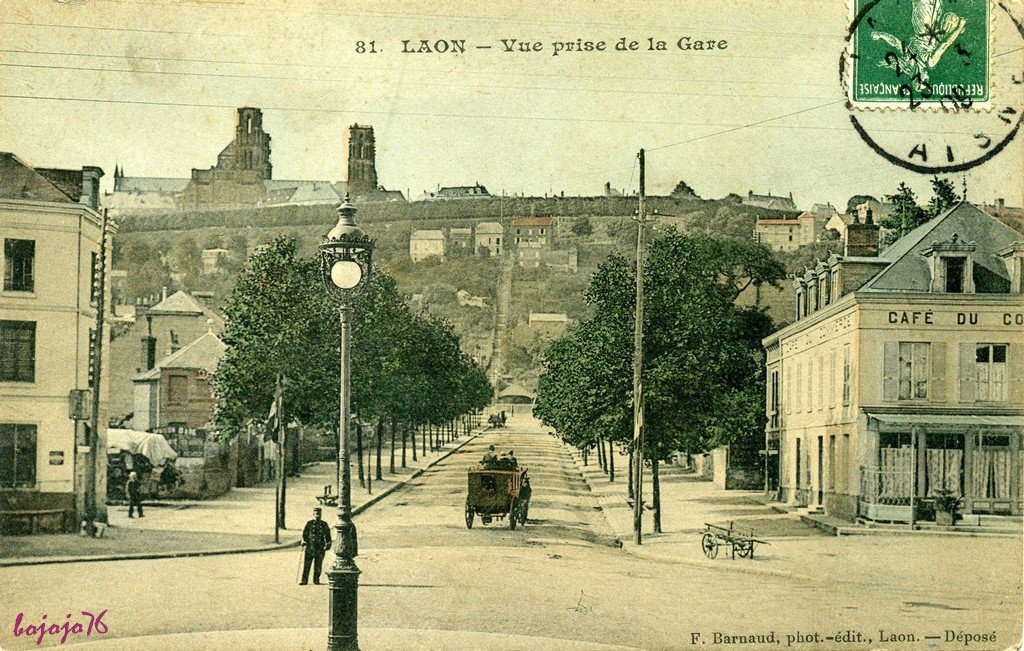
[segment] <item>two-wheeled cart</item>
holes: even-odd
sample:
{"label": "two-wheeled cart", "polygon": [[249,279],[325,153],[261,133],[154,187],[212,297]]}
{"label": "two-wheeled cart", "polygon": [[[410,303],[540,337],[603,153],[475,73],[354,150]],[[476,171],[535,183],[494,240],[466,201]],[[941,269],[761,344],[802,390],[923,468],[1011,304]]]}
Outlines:
{"label": "two-wheeled cart", "polygon": [[706,523],[701,542],[702,551],[710,559],[716,558],[719,547],[724,546],[730,548],[732,560],[738,555],[742,558],[753,558],[756,544],[769,544],[768,542],[755,538],[752,530],[748,534],[742,534],[734,528],[734,523],[730,522],[728,528]]}

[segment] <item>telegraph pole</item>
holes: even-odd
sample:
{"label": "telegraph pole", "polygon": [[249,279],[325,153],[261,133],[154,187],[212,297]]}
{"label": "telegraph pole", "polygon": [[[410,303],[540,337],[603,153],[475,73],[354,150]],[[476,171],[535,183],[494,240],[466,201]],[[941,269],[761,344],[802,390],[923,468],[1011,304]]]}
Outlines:
{"label": "telegraph pole", "polygon": [[643,472],[643,402],[642,369],[644,306],[643,301],[644,289],[643,266],[644,240],[646,225],[645,198],[645,152],[640,148],[639,155],[639,193],[637,217],[636,268],[636,290],[633,368],[633,442],[635,465],[634,477],[635,481],[633,523],[635,544],[642,545],[642,523],[643,503],[642,494]]}
{"label": "telegraph pole", "polygon": [[98,436],[103,342],[104,333],[106,242],[108,223],[108,212],[104,207],[101,219],[100,237],[95,286],[89,289],[96,292],[96,317],[92,350],[91,374],[93,379],[92,392],[92,408],[87,443],[89,447],[89,459],[86,466],[85,513],[87,524],[87,533],[94,535],[98,500],[96,483],[98,473],[99,453]]}

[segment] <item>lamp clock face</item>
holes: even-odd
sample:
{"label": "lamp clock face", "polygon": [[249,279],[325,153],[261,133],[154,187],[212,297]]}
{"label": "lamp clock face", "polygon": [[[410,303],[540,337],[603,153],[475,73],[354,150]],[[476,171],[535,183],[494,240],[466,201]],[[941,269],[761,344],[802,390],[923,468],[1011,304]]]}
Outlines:
{"label": "lamp clock face", "polygon": [[338,287],[345,290],[353,289],[360,283],[363,273],[362,269],[359,264],[351,260],[340,260],[333,264],[330,274],[332,282]]}

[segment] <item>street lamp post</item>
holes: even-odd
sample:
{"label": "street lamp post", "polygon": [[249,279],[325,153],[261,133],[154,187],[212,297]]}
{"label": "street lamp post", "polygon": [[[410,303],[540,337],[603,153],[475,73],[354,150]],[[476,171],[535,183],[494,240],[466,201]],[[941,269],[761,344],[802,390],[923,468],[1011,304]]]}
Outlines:
{"label": "street lamp post", "polygon": [[345,202],[338,207],[339,218],[337,223],[323,239],[320,246],[321,272],[328,296],[338,308],[341,328],[340,357],[339,463],[341,470],[339,490],[340,496],[336,534],[335,560],[328,573],[330,622],[328,640],[328,651],[358,651],[358,581],[360,572],[354,560],[358,553],[356,529],[352,520],[351,497],[351,477],[349,452],[350,382],[350,320],[352,304],[355,298],[365,290],[371,274],[373,241],[355,224],[354,217],[356,210],[346,195]]}

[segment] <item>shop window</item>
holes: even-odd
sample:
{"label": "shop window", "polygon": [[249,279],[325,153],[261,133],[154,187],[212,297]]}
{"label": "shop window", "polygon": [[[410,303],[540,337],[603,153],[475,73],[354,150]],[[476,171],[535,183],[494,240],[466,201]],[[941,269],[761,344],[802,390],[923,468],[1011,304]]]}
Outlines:
{"label": "shop window", "polygon": [[1006,401],[1006,366],[1007,344],[979,344],[976,348],[977,392],[976,398],[980,401]]}
{"label": "shop window", "polygon": [[36,483],[36,463],[37,433],[35,425],[17,424],[0,424],[0,488],[34,488]]}
{"label": "shop window", "polygon": [[36,323],[27,321],[5,321],[0,321],[0,381],[19,382],[35,382],[35,355]]}
{"label": "shop window", "polygon": [[980,447],[1005,448],[1009,447],[1011,439],[1009,434],[980,434]]}
{"label": "shop window", "polygon": [[925,342],[899,342],[899,400],[909,400],[928,399],[928,356],[929,344]]}
{"label": "shop window", "polygon": [[12,239],[4,239],[4,290],[30,292],[34,291],[34,270],[35,244],[34,240]]}

